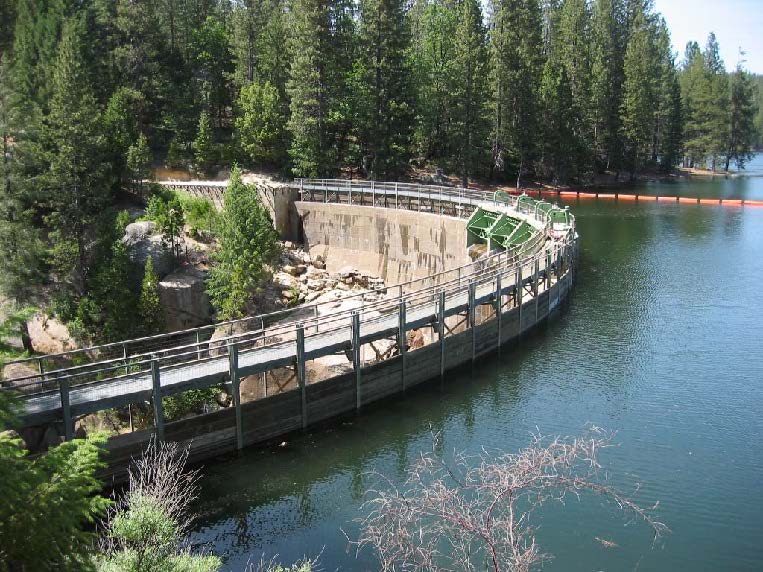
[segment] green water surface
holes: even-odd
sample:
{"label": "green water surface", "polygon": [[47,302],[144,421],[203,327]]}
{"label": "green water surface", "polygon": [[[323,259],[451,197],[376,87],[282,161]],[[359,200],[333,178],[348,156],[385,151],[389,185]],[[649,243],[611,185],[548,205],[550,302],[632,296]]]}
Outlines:
{"label": "green water surface", "polygon": [[[516,450],[537,427],[545,434],[578,434],[588,422],[616,431],[619,446],[603,455],[613,483],[631,492],[641,504],[660,503],[659,515],[673,532],[653,547],[650,532],[594,499],[545,508],[538,516],[540,548],[555,557],[542,568],[548,571],[649,570],[763,570],[763,208],[584,200],[570,203],[578,219],[581,242],[580,272],[570,302],[552,322],[503,356],[482,360],[476,369],[449,375],[443,390],[436,384],[375,406],[341,423],[290,438],[286,447],[246,451],[240,458],[207,464],[193,541],[224,556],[226,570],[242,570],[247,562],[276,555],[284,562],[319,553],[323,570],[374,570],[373,554],[349,552],[343,530],[354,539],[365,490],[377,481],[367,473],[378,470],[399,483],[412,459],[432,446],[431,430],[442,431],[445,451]],[[684,196],[763,199],[763,177],[646,184],[638,192],[679,193]],[[751,174],[763,175],[763,157],[748,167]],[[595,537],[613,541],[619,546],[607,549]]]}

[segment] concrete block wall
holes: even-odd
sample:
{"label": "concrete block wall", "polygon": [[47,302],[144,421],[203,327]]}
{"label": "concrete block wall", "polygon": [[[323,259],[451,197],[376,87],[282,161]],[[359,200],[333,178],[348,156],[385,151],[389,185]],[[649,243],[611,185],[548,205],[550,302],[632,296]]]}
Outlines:
{"label": "concrete block wall", "polygon": [[354,205],[330,204],[311,202],[296,202],[295,206],[301,221],[302,237],[311,254],[324,256],[329,272],[335,272],[346,266],[351,266],[384,279],[388,285],[424,277],[468,263],[466,220],[426,213]]}

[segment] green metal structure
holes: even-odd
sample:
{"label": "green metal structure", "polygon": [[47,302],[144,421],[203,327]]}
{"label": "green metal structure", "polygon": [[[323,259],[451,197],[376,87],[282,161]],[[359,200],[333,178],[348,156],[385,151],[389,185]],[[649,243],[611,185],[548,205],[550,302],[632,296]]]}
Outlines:
{"label": "green metal structure", "polygon": [[485,241],[489,241],[491,229],[497,220],[502,216],[501,213],[491,211],[478,207],[472,215],[467,223],[467,231],[480,242]]}
{"label": "green metal structure", "polygon": [[[535,232],[535,228],[525,221],[491,209],[479,207],[472,215],[467,224],[467,229],[469,233],[469,244],[486,243],[490,252],[498,249],[505,250],[517,247],[531,238]],[[493,195],[493,200],[497,207],[507,205],[515,206],[522,212],[535,215],[545,214],[554,225],[570,225],[570,216],[568,211],[560,208],[546,201],[534,199],[527,195],[522,195],[515,199],[505,192],[497,190]]]}

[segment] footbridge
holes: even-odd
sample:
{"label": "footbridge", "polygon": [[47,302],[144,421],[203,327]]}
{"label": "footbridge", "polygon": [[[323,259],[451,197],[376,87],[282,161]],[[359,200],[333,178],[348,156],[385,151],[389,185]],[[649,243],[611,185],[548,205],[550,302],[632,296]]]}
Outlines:
{"label": "footbridge", "polygon": [[[0,391],[16,393],[21,403],[20,419],[24,427],[55,424],[63,438],[72,439],[76,419],[103,410],[150,402],[154,428],[114,437],[109,444],[111,465],[125,463],[155,432],[161,438],[191,443],[192,458],[202,458],[262,441],[359,408],[368,403],[402,391],[501,348],[547,318],[567,296],[574,279],[577,243],[574,217],[567,211],[528,197],[455,188],[366,181],[296,179],[291,184],[301,203],[354,206],[372,210],[391,209],[425,213],[467,225],[469,242],[487,242],[488,253],[470,263],[386,288],[372,300],[359,292],[354,310],[335,311],[331,304],[315,304],[196,328],[21,360],[36,367],[38,371],[0,387]],[[162,398],[193,389],[208,387],[223,383],[232,397],[232,406],[187,419],[165,423]],[[330,355],[346,355],[348,370],[319,380],[308,379],[309,362]],[[241,383],[244,378],[262,380],[264,397],[242,400]],[[371,360],[364,358],[362,349],[385,339],[393,349]],[[417,330],[426,330],[432,335],[423,347],[411,348],[410,333]],[[268,383],[269,376],[293,383]]]}

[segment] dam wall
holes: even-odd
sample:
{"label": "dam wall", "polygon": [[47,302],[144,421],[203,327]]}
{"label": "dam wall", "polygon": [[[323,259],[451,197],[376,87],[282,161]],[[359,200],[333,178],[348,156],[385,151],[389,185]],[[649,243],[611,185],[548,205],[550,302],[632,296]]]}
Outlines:
{"label": "dam wall", "polygon": [[[355,293],[353,307],[339,308],[330,300],[196,328],[64,352],[58,356],[74,363],[51,371],[40,355],[19,360],[40,367],[9,390],[22,392],[20,420],[25,428],[49,424],[61,427],[64,439],[73,439],[76,420],[93,413],[113,409],[129,410],[135,404],[151,404],[153,428],[113,436],[108,442],[106,479],[123,479],[131,458],[140,455],[152,437],[187,445],[193,462],[277,438],[351,412],[431,379],[444,379],[446,371],[472,362],[516,340],[547,319],[567,297],[574,281],[578,245],[573,216],[561,225],[538,202],[526,197],[501,197],[482,191],[367,181],[297,180],[292,185],[302,200],[294,203],[301,236],[311,249],[323,247],[328,263],[354,265],[385,277],[387,285],[367,301],[363,292]],[[466,221],[478,208],[493,208],[510,217],[533,220],[534,233],[515,248],[498,251],[466,264]],[[231,400],[220,409],[179,420],[164,419],[164,398],[196,389],[217,387],[222,384]],[[262,398],[241,389],[249,384],[262,384]],[[317,365],[324,375],[311,375]]]}
{"label": "dam wall", "polygon": [[440,273],[445,270],[467,264],[470,260],[467,254],[467,232],[465,219],[429,213],[354,205],[298,201],[295,205],[301,224],[301,237],[312,256],[321,255],[329,272],[337,272],[347,266],[381,277],[388,284],[395,284]]}

